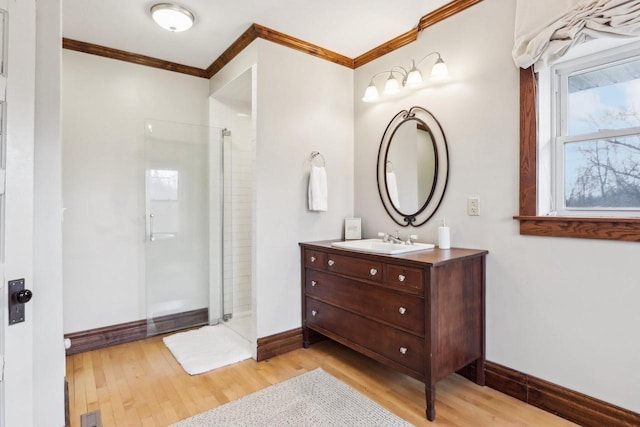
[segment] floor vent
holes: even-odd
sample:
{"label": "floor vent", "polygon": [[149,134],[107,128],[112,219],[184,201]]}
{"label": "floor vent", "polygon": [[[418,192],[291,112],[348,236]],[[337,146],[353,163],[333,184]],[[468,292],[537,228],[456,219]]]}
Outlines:
{"label": "floor vent", "polygon": [[99,409],[98,411],[89,412],[81,415],[81,427],[102,427],[102,423]]}

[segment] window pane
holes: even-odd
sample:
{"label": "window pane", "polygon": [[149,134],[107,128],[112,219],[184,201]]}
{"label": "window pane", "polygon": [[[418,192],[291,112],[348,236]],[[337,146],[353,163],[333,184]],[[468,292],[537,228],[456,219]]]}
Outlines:
{"label": "window pane", "polygon": [[587,72],[575,74],[568,77],[567,123],[568,135],[576,135],[597,132],[604,129],[619,129],[640,126],[640,58],[635,60],[601,68]]}
{"label": "window pane", "polygon": [[150,192],[149,196],[151,200],[168,200],[173,201],[178,200],[178,184],[179,172],[176,170],[165,170],[151,169],[149,171],[150,183],[149,188]]}
{"label": "window pane", "polygon": [[640,136],[629,136],[622,138],[615,138],[581,142],[565,143],[564,148],[564,171],[565,203],[567,208],[640,208]]}

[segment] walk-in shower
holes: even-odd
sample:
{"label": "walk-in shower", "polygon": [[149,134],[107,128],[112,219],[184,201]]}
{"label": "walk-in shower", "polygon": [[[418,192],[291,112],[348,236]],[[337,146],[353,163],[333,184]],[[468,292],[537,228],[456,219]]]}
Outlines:
{"label": "walk-in shower", "polygon": [[[234,319],[239,294],[247,291],[238,287],[247,271],[236,267],[246,263],[247,254],[239,245],[243,230],[235,225],[236,219],[251,218],[250,206],[241,203],[233,190],[239,186],[234,183],[234,146],[232,132],[226,129],[147,119],[145,123],[145,178],[146,208],[145,267],[147,322],[148,335],[154,335],[196,325],[213,324]],[[242,312],[252,309],[250,305],[239,307]],[[242,334],[251,342],[255,338]],[[249,259],[249,277],[251,271]]]}

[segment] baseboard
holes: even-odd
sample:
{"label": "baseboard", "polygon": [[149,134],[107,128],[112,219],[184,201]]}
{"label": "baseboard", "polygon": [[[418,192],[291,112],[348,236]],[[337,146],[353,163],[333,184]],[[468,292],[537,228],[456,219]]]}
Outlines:
{"label": "baseboard", "polygon": [[186,312],[163,316],[154,319],[153,326],[149,329],[147,325],[147,320],[142,320],[118,324],[105,327],[67,334],[64,335],[71,340],[71,347],[65,351],[67,356],[75,354],[121,344],[142,339],[170,331],[182,329],[196,325],[206,324],[208,321],[208,308],[203,308]]}
{"label": "baseboard", "polygon": [[143,339],[147,337],[147,320],[140,320],[105,327],[67,334],[64,335],[71,340],[71,347],[65,351],[67,356],[75,354],[107,347],[137,340]]}
{"label": "baseboard", "polygon": [[208,309],[204,308],[190,311],[157,317],[147,322],[147,336],[153,336],[186,328],[198,325],[207,324],[209,320]]}
{"label": "baseboard", "polygon": [[492,362],[487,361],[485,369],[487,386],[532,405],[586,427],[627,427],[640,426],[640,414],[616,406],[583,394]]}
{"label": "baseboard", "polygon": [[299,328],[257,339],[257,360],[262,361],[278,355],[286,353],[297,349],[302,348],[302,328]]}

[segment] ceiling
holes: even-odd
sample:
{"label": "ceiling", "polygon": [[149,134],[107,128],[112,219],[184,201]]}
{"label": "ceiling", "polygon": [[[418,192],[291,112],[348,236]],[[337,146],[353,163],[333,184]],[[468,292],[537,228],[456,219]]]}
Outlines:
{"label": "ceiling", "polygon": [[445,0],[251,0],[175,0],[176,3],[192,11],[196,17],[195,25],[189,30],[181,33],[171,33],[157,26],[150,17],[149,9],[154,4],[173,0],[63,0],[63,37],[127,51],[189,66],[205,69],[253,23],[259,24],[351,58],[356,57],[416,27],[421,17],[451,1]]}

